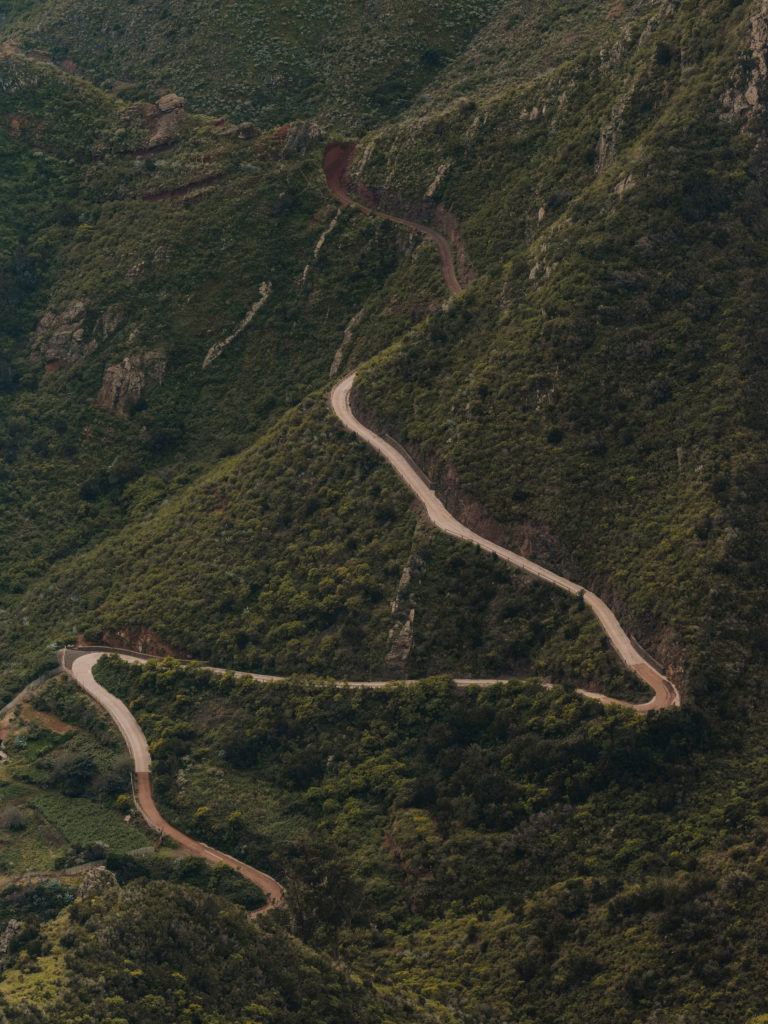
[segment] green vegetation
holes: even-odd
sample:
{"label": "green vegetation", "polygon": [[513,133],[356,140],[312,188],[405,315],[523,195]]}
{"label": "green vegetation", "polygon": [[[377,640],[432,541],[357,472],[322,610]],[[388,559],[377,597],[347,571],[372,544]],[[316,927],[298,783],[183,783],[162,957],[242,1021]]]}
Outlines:
{"label": "green vegetation", "polygon": [[[99,678],[133,706],[152,743],[156,789],[167,815],[208,841],[273,870],[287,885],[288,923],[298,938],[335,955],[380,986],[418,992],[473,1020],[506,1021],[511,1004],[521,1021],[629,1022],[662,1013],[738,1022],[766,996],[761,964],[762,933],[752,908],[768,883],[762,859],[766,828],[765,754],[735,765],[729,746],[715,741],[703,715],[687,711],[646,717],[524,683],[461,690],[445,679],[381,690],[326,687],[304,680],[264,683],[183,668],[173,661],[131,667],[114,658],[99,663]],[[745,749],[760,750],[761,725],[744,733]]]}
{"label": "green vegetation", "polygon": [[[283,1024],[333,1024],[448,1020],[447,1016],[432,1011],[397,993],[379,992],[367,986],[330,958],[307,948],[270,920],[251,925],[241,912],[215,897],[187,887],[153,882],[115,887],[77,901],[57,928],[42,934],[49,951],[44,958],[45,975],[36,977],[38,997],[32,1002],[30,988],[20,990],[27,998],[3,1000],[0,1009],[12,1024],[41,1019],[69,1024],[99,1021],[153,1021],[165,1024],[189,1021],[211,1024],[260,1020]],[[18,986],[25,976],[23,969],[10,971],[7,988]],[[43,986],[49,975],[57,976],[58,989],[50,992]]]}
{"label": "green vegetation", "polygon": [[[360,399],[372,422],[393,434],[430,465],[449,498],[456,483],[516,539],[526,529],[535,555],[609,597],[627,626],[667,664],[683,668],[689,700],[715,701],[727,692],[750,706],[765,668],[762,575],[754,570],[766,521],[762,510],[764,422],[758,396],[764,373],[757,340],[764,318],[759,281],[767,254],[761,214],[762,148],[748,121],[726,111],[743,82],[736,71],[744,41],[744,8],[713,2],[693,20],[687,6],[661,13],[654,32],[628,36],[610,55],[586,52],[532,82],[517,83],[479,104],[434,107],[417,130],[407,119],[365,140],[365,183],[386,182],[385,197],[422,194],[439,167],[450,168],[435,195],[456,215],[479,277],[467,294],[417,327],[361,372]],[[679,53],[694,47],[696,63],[682,68]]]}
{"label": "green vegetation", "polygon": [[[495,571],[496,588],[488,585],[489,562],[468,551],[448,558],[446,543],[421,532],[390,472],[336,426],[315,398],[284,414],[309,385],[324,382],[344,328],[371,301],[371,330],[360,329],[360,345],[375,352],[443,292],[432,253],[419,254],[420,280],[406,266],[383,291],[379,284],[402,257],[395,228],[345,212],[314,261],[311,252],[332,222],[317,164],[320,149],[293,152],[284,136],[267,133],[243,140],[229,127],[188,117],[175,124],[171,156],[136,157],[158,132],[158,116],[137,105],[125,107],[48,66],[14,57],[6,59],[6,110],[21,127],[6,137],[14,161],[35,140],[45,139],[50,193],[33,189],[35,220],[26,213],[24,245],[42,264],[11,346],[10,390],[3,407],[8,439],[2,488],[6,615],[0,618],[0,637],[12,657],[1,666],[9,696],[51,658],[44,641],[147,626],[181,651],[220,662],[282,673],[300,670],[366,677],[447,670],[488,675],[534,670],[563,679],[562,652],[578,635],[557,610],[567,606],[544,590]],[[117,418],[94,405],[106,367],[151,346],[166,359],[165,381]],[[38,321],[31,313],[47,287],[46,307],[59,317],[77,301],[86,306],[82,330],[96,341],[95,352],[71,339],[49,373],[30,357],[25,333]],[[574,670],[577,684],[622,687],[621,672],[593,635]],[[220,175],[203,200],[142,203],[135,197],[198,180],[202,169]],[[247,312],[263,279],[273,290],[251,326],[204,370],[204,356]],[[387,660],[392,630],[400,627],[412,608],[415,612],[413,653]],[[60,94],[89,110],[89,117],[62,125],[48,113]],[[436,614],[447,574],[461,573],[462,587],[453,584],[450,614]],[[18,208],[32,181],[21,174],[8,201]],[[407,565],[415,582],[389,610]],[[465,643],[453,624],[464,619],[475,624]],[[415,305],[390,303],[407,286]],[[115,310],[112,334],[105,327],[105,311]],[[209,273],[210,250],[217,252],[216,277]],[[289,324],[290,344],[280,342]]]}
{"label": "green vegetation", "polygon": [[135,822],[128,824],[122,818],[131,807],[128,760],[118,735],[104,728],[104,719],[70,681],[53,680],[34,693],[35,706],[26,704],[12,714],[3,747],[9,758],[0,768],[0,873],[10,877],[26,871],[52,871],[103,857],[106,852],[124,853],[148,846],[149,834]]}
{"label": "green vegetation", "polygon": [[[61,575],[30,591],[20,609],[37,622],[48,605],[74,604],[79,625],[91,635],[114,634],[126,623],[148,621],[166,642],[212,663],[281,674],[303,671],[364,679],[425,674],[431,669],[483,676],[534,672],[564,682],[613,691],[629,685],[641,699],[648,690],[623,672],[589,613],[572,601],[472,549],[426,531],[408,510],[407,497],[394,483],[394,473],[365,448],[350,439],[346,459],[334,464],[343,433],[322,404],[307,400],[252,449],[229,460],[147,518],[64,566]],[[400,660],[388,660],[393,630],[400,630],[413,609],[413,646]]]}
{"label": "green vegetation", "polygon": [[196,109],[270,127],[301,117],[315,117],[353,131],[401,111],[501,5],[500,0],[454,0],[415,7],[403,0],[380,0],[367,9],[349,0],[326,2],[289,0],[279,6],[262,0],[244,5],[231,0],[216,3],[167,1],[160,8],[150,0],[57,0],[53,2],[4,0],[0,7],[2,36],[25,48],[45,48],[56,62],[72,62],[104,88],[135,99],[153,100],[169,91],[181,92]]}
{"label": "green vegetation", "polygon": [[[248,922],[253,896],[231,875],[167,856],[135,857],[122,821],[129,789],[122,746],[71,684],[55,684],[35,704],[74,728],[56,734],[40,718],[14,722],[2,778],[2,871],[47,871],[109,852],[107,871],[85,870],[80,896],[60,880],[5,889],[24,926],[3,955],[0,1008],[10,1022],[105,1021],[472,1021],[485,1024],[742,1024],[768,1010],[759,904],[766,894],[766,716],[765,287],[765,19],[760,2],[494,2],[379,5],[363,19],[358,5],[150,4],[144,0],[0,0],[1,38],[36,53],[3,55],[0,64],[0,428],[0,691],[9,696],[51,666],[54,646],[82,634],[295,678],[272,684],[164,664],[101,664],[102,680],[131,703],[152,744],[155,785],[168,819],[284,880],[287,911]],[[357,366],[360,414],[407,445],[451,507],[492,535],[600,593],[632,634],[675,674],[687,702],[681,713],[640,717],[575,696],[574,685],[639,699],[584,607],[427,528],[391,470],[335,422],[323,401],[331,377]],[[465,294],[448,300],[431,242],[331,201],[320,170],[325,142],[358,135],[353,177],[376,190],[380,205],[455,231]],[[335,680],[422,677],[424,684],[370,689],[337,687]],[[458,689],[451,675],[511,679],[507,685]],[[170,90],[186,95],[186,112],[147,103]]]}
{"label": "green vegetation", "polygon": [[[153,857],[150,844],[154,841],[134,811],[127,771],[128,759],[116,730],[106,726],[104,715],[67,677],[59,677],[34,693],[35,708],[26,704],[11,719],[4,747],[10,756],[0,775],[0,868],[5,876],[44,872],[56,893],[66,881],[69,869],[79,874],[90,861],[102,861],[122,884],[140,878],[190,885],[233,901],[250,910],[263,906],[263,893],[223,864],[212,868],[203,860],[192,857],[177,858],[173,850],[162,849]],[[73,724],[67,730],[59,715]]]}
{"label": "green vegetation", "polygon": [[252,911],[262,907],[265,902],[263,892],[226,865],[218,864],[213,867],[201,858],[189,856],[178,858],[171,856],[150,856],[146,854],[135,856],[113,853],[107,853],[104,864],[121,885],[140,879],[168,882],[192,886],[226,899]]}
{"label": "green vegetation", "polygon": [[147,843],[146,834],[124,824],[119,818],[82,799],[76,799],[55,793],[44,793],[33,798],[28,805],[40,811],[71,845],[88,845],[96,843],[102,844],[105,849],[117,852],[128,852]]}

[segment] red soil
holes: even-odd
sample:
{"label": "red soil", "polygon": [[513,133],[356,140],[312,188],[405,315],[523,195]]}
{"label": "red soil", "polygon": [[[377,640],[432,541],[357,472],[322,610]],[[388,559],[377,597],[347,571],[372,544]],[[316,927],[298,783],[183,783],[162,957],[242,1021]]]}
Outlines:
{"label": "red soil", "polygon": [[376,197],[373,191],[362,186],[357,186],[363,202],[351,196],[348,191],[349,180],[348,173],[356,148],[355,142],[330,143],[326,148],[323,161],[323,168],[330,191],[344,204],[358,207],[365,213],[375,215],[426,235],[436,242],[439,252],[443,277],[450,293],[457,296],[462,290],[456,272],[450,242],[439,232],[428,226],[388,213],[376,208]]}

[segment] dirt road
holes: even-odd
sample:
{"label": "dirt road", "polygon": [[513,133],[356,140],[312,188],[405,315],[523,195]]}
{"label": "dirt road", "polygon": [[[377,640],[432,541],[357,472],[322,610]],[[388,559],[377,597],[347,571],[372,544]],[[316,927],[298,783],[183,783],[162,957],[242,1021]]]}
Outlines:
{"label": "dirt road", "polygon": [[[334,387],[330,397],[331,408],[346,427],[371,445],[385,457],[423,505],[431,522],[444,533],[474,543],[527,573],[575,596],[580,596],[592,610],[622,662],[653,690],[654,697],[642,705],[630,705],[641,713],[660,708],[680,706],[680,696],[675,686],[639,651],[621,627],[612,611],[597,595],[545,568],[476,534],[453,517],[429,487],[422,474],[406,455],[358,421],[351,410],[350,396],[355,377],[353,372]],[[456,274],[451,247],[447,239],[429,227],[391,215],[353,199],[348,193],[348,173],[357,145],[351,142],[339,142],[327,146],[324,156],[323,168],[329,189],[340,201],[426,234],[438,243],[444,280],[449,291],[455,296],[462,291]],[[627,704],[606,696],[585,691],[578,691],[605,703]]]}
{"label": "dirt road", "polygon": [[329,189],[342,203],[358,208],[362,211],[403,226],[427,236],[437,243],[443,277],[447,288],[452,295],[459,295],[462,290],[456,273],[451,244],[447,238],[431,227],[390,214],[354,199],[348,192],[348,169],[356,148],[354,143],[336,143],[328,146],[325,151],[323,167]]}
{"label": "dirt road", "polygon": [[[65,649],[59,652],[60,664],[78,683],[85,692],[105,710],[119,730],[134,762],[137,786],[136,801],[142,815],[151,827],[173,838],[181,848],[212,863],[225,863],[261,889],[267,898],[267,904],[258,913],[280,906],[284,901],[283,887],[271,876],[186,835],[166,822],[156,807],[152,794],[150,775],[151,760],[147,741],[138,723],[126,705],[97,682],[93,675],[93,667],[103,655],[104,651],[79,651],[75,649]],[[129,662],[143,661],[147,659],[120,652],[120,657]]]}
{"label": "dirt road", "polygon": [[[640,705],[630,705],[640,712],[679,706],[680,702],[679,693],[673,684],[647,660],[641,655],[621,627],[613,613],[598,596],[575,583],[483,537],[462,524],[451,514],[425,481],[423,476],[406,455],[360,422],[351,410],[350,397],[356,374],[352,373],[337,384],[330,393],[330,407],[347,429],[353,432],[383,455],[422,504],[431,522],[445,534],[473,543],[527,573],[575,596],[580,596],[592,610],[622,662],[652,688],[654,695],[650,701]],[[579,691],[606,703],[626,703],[601,695]]]}

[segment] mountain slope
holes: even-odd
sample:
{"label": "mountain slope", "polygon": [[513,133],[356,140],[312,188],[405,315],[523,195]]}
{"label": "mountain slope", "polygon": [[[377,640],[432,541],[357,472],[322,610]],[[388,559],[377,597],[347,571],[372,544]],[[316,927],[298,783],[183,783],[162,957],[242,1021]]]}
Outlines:
{"label": "mountain slope", "polygon": [[345,0],[275,4],[261,2],[245,4],[226,0],[214,4],[165,2],[160,6],[150,0],[107,2],[64,0],[0,5],[6,15],[2,36],[25,49],[32,47],[49,51],[54,60],[76,68],[99,84],[135,98],[152,100],[171,91],[183,94],[198,111],[256,122],[265,128],[307,116],[342,125],[349,131],[376,123],[400,111],[502,5],[500,0],[450,0],[446,3],[413,6],[402,0],[378,0],[374,5]]}
{"label": "mountain slope", "polygon": [[[112,862],[121,884],[8,942],[0,987],[9,1019],[105,1019],[294,1020],[377,1019],[676,1024],[757,1019],[766,1008],[761,925],[753,910],[765,888],[766,477],[765,314],[768,2],[613,2],[384,5],[365,21],[353,4],[283,6],[5,0],[0,63],[1,253],[0,394],[0,637],[3,691],[9,695],[51,661],[51,647],[79,635],[305,678],[270,686],[166,664],[101,669],[134,710],[153,745],[158,797],[186,828],[271,868],[287,884],[290,937],[269,919],[255,933],[228,903],[151,878],[139,858]],[[682,710],[644,718],[538,685],[548,681],[631,693],[584,608],[429,530],[392,472],[335,421],[324,400],[330,381],[358,366],[356,410],[408,448],[451,506],[480,530],[597,591],[682,686]],[[339,205],[323,179],[325,146],[345,141],[351,183],[364,204],[437,226],[453,240],[463,294],[448,296],[434,245],[422,235]],[[436,674],[532,676],[503,686],[458,691],[445,677],[410,687],[356,691],[318,681]],[[201,977],[168,974],[187,958]]]}
{"label": "mountain slope", "polygon": [[[483,104],[440,107],[418,122],[382,130],[363,143],[362,178],[390,205],[427,189],[457,216],[465,244],[480,275],[469,294],[362,373],[359,402],[375,423],[395,434],[443,477],[447,488],[457,483],[515,538],[526,523],[536,552],[603,591],[663,660],[685,672],[692,666],[701,692],[742,681],[746,660],[761,659],[763,583],[752,562],[764,524],[761,512],[766,422],[757,397],[764,374],[762,277],[766,251],[763,211],[762,99],[740,100],[749,90],[739,57],[749,45],[744,9],[714,4],[692,22],[687,9],[668,7],[645,29],[608,53],[585,55],[537,81],[506,90]],[[728,644],[730,668],[699,649],[700,643]],[[719,618],[722,640],[704,633]]]}

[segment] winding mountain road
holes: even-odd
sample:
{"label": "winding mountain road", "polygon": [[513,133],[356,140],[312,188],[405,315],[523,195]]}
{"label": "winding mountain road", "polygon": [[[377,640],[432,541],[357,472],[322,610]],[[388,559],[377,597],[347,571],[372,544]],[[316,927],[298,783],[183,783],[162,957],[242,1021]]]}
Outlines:
{"label": "winding mountain road", "polygon": [[[621,661],[653,690],[653,698],[637,705],[596,693],[580,690],[583,695],[603,702],[631,707],[639,713],[680,706],[680,696],[676,687],[625,633],[612,611],[596,594],[473,531],[454,517],[430,487],[421,471],[404,452],[364,425],[354,414],[351,404],[351,393],[357,373],[352,372],[334,386],[330,394],[330,407],[345,427],[371,446],[385,458],[422,505],[430,522],[445,534],[473,544],[532,576],[583,600],[592,610]],[[286,898],[282,886],[271,876],[186,835],[168,823],[159,812],[153,799],[150,776],[151,758],[146,738],[128,707],[95,680],[92,669],[105,652],[103,648],[67,648],[58,652],[60,664],[107,713],[120,731],[134,764],[136,779],[136,803],[150,827],[173,838],[184,849],[213,863],[225,863],[257,885],[266,895],[268,904],[257,913],[281,906]],[[426,235],[437,243],[445,285],[453,296],[463,291],[457,277],[450,241],[431,227],[390,214],[358,201],[349,195],[347,173],[356,147],[351,143],[335,143],[326,148],[323,165],[329,189],[341,202]],[[111,650],[128,662],[147,661],[149,656],[123,651]],[[456,679],[459,686],[490,685],[501,680]],[[388,683],[375,681],[339,684],[353,686],[379,687]],[[237,673],[266,681],[280,678],[247,673]]]}
{"label": "winding mountain road", "polygon": [[[680,696],[676,687],[632,641],[623,630],[614,614],[598,596],[575,583],[483,537],[462,524],[450,513],[425,481],[424,476],[405,454],[359,421],[351,409],[351,393],[356,375],[354,371],[333,387],[330,397],[330,406],[344,426],[376,449],[391,465],[422,504],[431,522],[444,533],[475,544],[528,574],[582,599],[592,610],[621,661],[653,690],[653,697],[643,704],[634,705],[600,694],[578,691],[604,703],[615,703],[633,707],[640,713],[662,708],[680,707]],[[364,205],[348,194],[348,171],[356,147],[351,143],[333,143],[326,148],[323,166],[329,190],[342,202],[425,234],[437,242],[445,284],[451,294],[456,295],[462,291],[456,274],[450,242],[434,229]]]}
{"label": "winding mountain road", "polygon": [[335,143],[327,147],[324,156],[323,167],[329,189],[343,204],[357,208],[367,215],[371,214],[425,235],[433,240],[438,248],[443,277],[447,288],[452,295],[459,295],[463,290],[456,273],[451,244],[440,232],[426,225],[408,220],[367,205],[351,196],[348,191],[348,169],[357,145],[350,143]]}
{"label": "winding mountain road", "polygon": [[[219,851],[186,835],[171,825],[162,817],[153,799],[150,775],[151,758],[146,738],[138,723],[127,706],[97,682],[93,675],[93,667],[105,652],[66,648],[58,652],[59,661],[63,669],[74,678],[83,690],[106,711],[119,730],[133,761],[136,778],[136,803],[147,823],[159,832],[174,839],[181,848],[214,864],[226,864],[260,888],[268,899],[266,905],[254,913],[258,914],[282,905],[284,901],[284,889],[274,878],[227,854]],[[147,659],[120,652],[120,657],[129,662],[143,661]]]}

